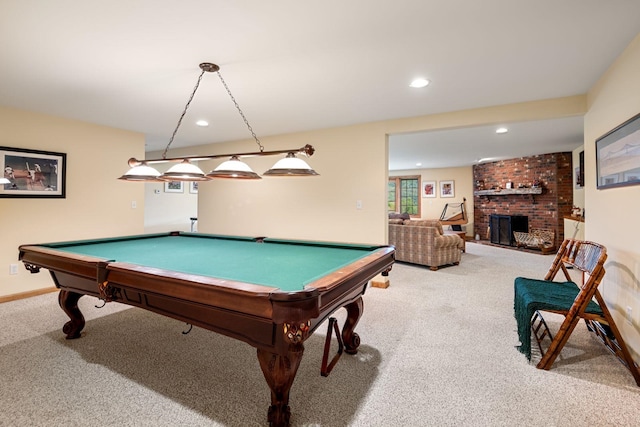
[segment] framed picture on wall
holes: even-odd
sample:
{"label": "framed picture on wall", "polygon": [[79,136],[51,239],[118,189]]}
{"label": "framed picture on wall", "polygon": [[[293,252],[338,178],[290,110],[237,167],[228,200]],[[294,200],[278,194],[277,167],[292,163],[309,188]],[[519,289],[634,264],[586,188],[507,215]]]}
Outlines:
{"label": "framed picture on wall", "polygon": [[584,187],[584,176],[585,168],[584,155],[584,151],[579,152],[579,161],[578,170],[576,176],[576,182],[579,187]]}
{"label": "framed picture on wall", "polygon": [[189,186],[189,193],[193,194],[197,194],[198,192],[198,182],[192,181]]}
{"label": "framed picture on wall", "polygon": [[440,197],[445,198],[451,198],[455,197],[454,188],[454,181],[452,180],[446,180],[444,181],[440,181]]}
{"label": "framed picture on wall", "polygon": [[183,182],[181,181],[166,181],[164,184],[164,191],[168,193],[183,193],[184,191]]}
{"label": "framed picture on wall", "polygon": [[423,181],[422,184],[422,197],[425,198],[435,198],[436,196],[436,181]]}
{"label": "framed picture on wall", "polygon": [[6,147],[0,147],[0,166],[3,170],[2,181],[0,185],[0,197],[9,198],[65,198],[66,174],[66,153],[60,153],[36,150]]}
{"label": "framed picture on wall", "polygon": [[602,189],[640,184],[640,113],[596,140],[596,155],[597,189]]}
{"label": "framed picture on wall", "polygon": [[579,167],[576,167],[575,170],[575,189],[581,189],[582,187],[581,183],[580,178],[581,171]]}

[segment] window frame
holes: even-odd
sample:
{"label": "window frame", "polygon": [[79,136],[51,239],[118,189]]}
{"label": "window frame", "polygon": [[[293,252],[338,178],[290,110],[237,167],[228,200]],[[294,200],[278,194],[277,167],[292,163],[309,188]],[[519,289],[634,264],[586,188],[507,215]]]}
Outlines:
{"label": "window frame", "polygon": [[[394,182],[396,190],[395,199],[396,213],[402,213],[404,212],[399,212],[401,204],[400,201],[402,198],[402,187],[401,182],[404,180],[417,180],[417,189],[416,198],[417,214],[410,214],[411,218],[421,218],[421,199],[420,195],[421,183],[421,175],[403,175],[401,176],[389,176],[388,179],[389,182]],[[387,200],[389,195],[389,189],[387,192]]]}

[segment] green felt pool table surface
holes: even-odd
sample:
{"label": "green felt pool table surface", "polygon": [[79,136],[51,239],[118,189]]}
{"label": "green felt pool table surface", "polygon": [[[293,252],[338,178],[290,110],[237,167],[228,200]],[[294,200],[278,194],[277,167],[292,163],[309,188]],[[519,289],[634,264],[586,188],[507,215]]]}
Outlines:
{"label": "green felt pool table surface", "polygon": [[370,254],[380,246],[330,243],[213,235],[192,233],[163,234],[45,244],[41,246],[72,254],[84,255],[111,261],[128,263],[186,273],[274,287],[286,292],[303,290],[305,285],[321,277]]}

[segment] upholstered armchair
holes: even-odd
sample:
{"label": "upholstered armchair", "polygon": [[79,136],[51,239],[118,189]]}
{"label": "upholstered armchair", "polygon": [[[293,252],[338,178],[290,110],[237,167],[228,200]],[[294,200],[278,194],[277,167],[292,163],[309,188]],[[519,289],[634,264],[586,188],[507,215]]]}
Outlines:
{"label": "upholstered armchair", "polygon": [[437,270],[440,266],[449,265],[458,265],[461,259],[461,254],[465,244],[458,235],[445,235],[440,220],[413,220],[389,219],[389,244],[394,245],[396,249],[396,260],[398,261],[429,266],[431,270]]}

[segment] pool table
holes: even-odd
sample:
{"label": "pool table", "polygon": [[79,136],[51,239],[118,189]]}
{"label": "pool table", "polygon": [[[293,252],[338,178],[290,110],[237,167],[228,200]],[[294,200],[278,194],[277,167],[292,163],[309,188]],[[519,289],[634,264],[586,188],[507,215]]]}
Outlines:
{"label": "pool table", "polygon": [[271,391],[271,405],[268,411],[268,421],[273,426],[286,426],[290,422],[289,393],[304,351],[303,343],[319,324],[342,306],[347,309],[347,318],[340,334],[347,353],[356,354],[360,341],[354,330],[363,310],[362,296],[370,279],[380,273],[387,274],[394,261],[394,247],[213,235],[194,233],[172,232],[168,233],[20,246],[18,256],[30,272],[37,273],[42,268],[48,269],[56,286],[60,289],[59,304],[71,320],[62,327],[67,339],[79,338],[85,325],[84,318],[78,307],[79,298],[86,295],[139,307],[241,340],[256,348],[260,366]]}

